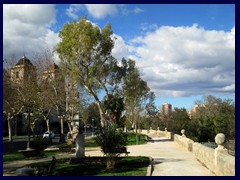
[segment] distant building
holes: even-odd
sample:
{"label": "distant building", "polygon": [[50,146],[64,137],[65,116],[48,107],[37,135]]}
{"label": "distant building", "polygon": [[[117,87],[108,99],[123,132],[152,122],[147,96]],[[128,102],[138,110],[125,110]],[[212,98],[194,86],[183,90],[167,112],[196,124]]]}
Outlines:
{"label": "distant building", "polygon": [[[73,121],[77,121],[79,118],[79,106],[80,102],[79,98],[79,90],[76,84],[69,79],[65,77],[60,77],[62,76],[62,72],[58,65],[54,63],[52,64],[41,74],[37,74],[37,69],[29,59],[25,56],[24,56],[18,60],[18,61],[15,65],[11,67],[9,74],[5,68],[3,71],[4,80],[9,82],[16,87],[21,86],[30,82],[34,82],[39,87],[43,85],[44,90],[48,91],[49,87],[49,94],[53,87],[59,99],[54,99],[62,104],[59,107],[58,111],[64,111],[60,113],[62,115],[67,111],[69,114],[68,120]],[[51,128],[54,132],[58,132],[60,127],[60,120],[56,109],[52,107],[49,117],[49,123]],[[27,131],[27,116],[22,113],[16,117],[17,123],[17,134],[23,133]],[[42,133],[46,130],[46,123],[40,119],[36,124],[36,131]],[[67,127],[67,122],[65,122],[63,126]],[[37,79],[41,79],[41,81],[37,81]],[[38,78],[37,75],[41,75]]]}
{"label": "distant building", "polygon": [[160,118],[165,127],[170,131],[173,129],[174,122],[172,116],[172,105],[168,103],[164,103],[163,105],[162,103],[162,109],[160,114]]}
{"label": "distant building", "polygon": [[47,70],[43,72],[42,79],[45,80],[49,81],[50,82],[58,80],[60,80],[61,70],[54,62],[53,64],[51,64]]}
{"label": "distant building", "polygon": [[200,106],[196,105],[189,111],[188,112],[188,113],[190,120],[195,113],[196,115],[196,113],[199,108],[199,107]]}
{"label": "distant building", "polygon": [[170,115],[172,112],[172,105],[167,103],[164,103],[162,106],[162,113],[165,115]]}
{"label": "distant building", "polygon": [[18,62],[18,63],[11,68],[11,81],[17,84],[21,84],[26,82],[29,81],[35,81],[37,76],[36,69],[34,65],[31,62],[26,56],[23,56]]}

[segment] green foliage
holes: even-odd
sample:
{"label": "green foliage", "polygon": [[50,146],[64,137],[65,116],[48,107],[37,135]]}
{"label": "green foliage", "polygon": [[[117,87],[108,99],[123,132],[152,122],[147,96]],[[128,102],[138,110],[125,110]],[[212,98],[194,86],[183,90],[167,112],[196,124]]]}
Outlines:
{"label": "green foliage", "polygon": [[61,60],[61,66],[64,73],[71,76],[76,83],[80,86],[85,88],[87,92],[93,97],[98,106],[99,116],[100,114],[101,125],[104,125],[107,118],[103,112],[103,106],[98,95],[99,91],[104,90],[106,94],[104,95],[108,96],[110,90],[115,91],[120,83],[124,75],[123,71],[126,69],[120,66],[119,66],[118,62],[111,54],[114,44],[114,40],[112,37],[113,33],[110,24],[108,24],[103,28],[101,29],[95,25],[94,25],[85,18],[81,18],[77,23],[76,21],[65,24],[63,28],[59,31],[59,36],[62,40],[57,44],[56,51],[58,53]]}
{"label": "green foliage", "polygon": [[14,161],[18,160],[22,160],[25,159],[24,155],[21,153],[12,153],[14,154],[9,154],[3,155],[3,162]]}
{"label": "green foliage", "polygon": [[30,148],[40,151],[42,151],[48,147],[49,143],[49,139],[47,138],[42,138],[41,136],[37,136],[39,137],[36,137],[36,139],[30,142]]}
{"label": "green foliage", "polygon": [[123,99],[120,95],[116,94],[114,95],[110,94],[107,99],[106,96],[103,102],[103,106],[105,111],[107,111],[109,115],[110,121],[118,125],[118,127],[124,127],[123,123],[120,118],[121,118],[122,112],[124,109],[124,104]]}
{"label": "green foliage", "polygon": [[97,135],[96,136],[96,142],[101,148],[105,155],[113,157],[117,155],[114,152],[116,147],[122,147],[126,146],[127,140],[127,134],[125,133],[121,130],[117,130],[115,124],[111,125],[110,126],[101,128]]}
{"label": "green foliage", "polygon": [[[127,133],[127,138],[128,136],[127,141],[127,145],[136,145],[136,133]],[[140,140],[137,144],[140,145],[141,144],[145,144],[146,143],[146,139],[147,135],[142,134],[138,134],[140,137],[139,136]]]}
{"label": "green foliage", "polygon": [[124,76],[123,89],[124,98],[127,119],[129,120],[131,124],[133,124],[137,125],[140,114],[140,112],[144,110],[145,106],[146,103],[150,96],[149,95],[150,89],[145,81],[141,79],[139,71],[135,66],[135,61],[131,60],[129,60],[127,66],[128,64],[128,66],[125,78]]}
{"label": "green foliage", "polygon": [[231,100],[227,99],[223,100],[219,98],[217,98],[213,96],[206,96],[201,99],[203,100],[196,101],[197,107],[197,109],[195,113],[193,113],[192,118],[186,126],[188,128],[185,128],[187,133],[189,133],[189,137],[201,142],[207,142],[208,140],[213,141],[217,133],[224,133],[226,137],[227,140],[231,139],[235,139],[235,105]]}
{"label": "green foliage", "polygon": [[190,119],[186,109],[184,108],[174,108],[174,111],[172,112],[172,116],[174,123],[173,131],[174,133],[178,133],[178,134],[180,133],[182,129],[186,129],[189,123]]}

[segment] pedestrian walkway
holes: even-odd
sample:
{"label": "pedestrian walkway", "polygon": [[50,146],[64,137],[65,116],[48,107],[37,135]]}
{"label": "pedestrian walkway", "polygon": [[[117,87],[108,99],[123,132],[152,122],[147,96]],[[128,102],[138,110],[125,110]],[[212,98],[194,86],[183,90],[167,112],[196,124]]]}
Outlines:
{"label": "pedestrian walkway", "polygon": [[[127,148],[130,153],[129,156],[148,156],[154,159],[152,162],[153,167],[151,175],[154,176],[214,176],[214,174],[193,157],[193,154],[184,150],[174,143],[174,142],[162,137],[159,137],[155,135],[151,135],[153,141],[146,144],[129,146]],[[19,168],[25,166],[32,163],[39,162],[47,161],[51,160],[51,157],[39,159],[16,161],[12,162],[8,162],[3,164],[4,176],[11,175],[15,175],[15,171]],[[103,154],[99,148],[86,148],[85,156],[102,156]],[[57,158],[71,157],[75,157],[75,153],[71,154],[61,154],[54,156]]]}
{"label": "pedestrian walkway", "polygon": [[145,145],[131,146],[128,147],[128,151],[130,151],[130,155],[133,156],[149,156],[153,158],[153,169],[152,176],[214,176],[214,174],[193,157],[193,154],[184,150],[172,141],[169,140],[164,137],[159,137],[155,135],[151,135],[154,141],[149,143]]}

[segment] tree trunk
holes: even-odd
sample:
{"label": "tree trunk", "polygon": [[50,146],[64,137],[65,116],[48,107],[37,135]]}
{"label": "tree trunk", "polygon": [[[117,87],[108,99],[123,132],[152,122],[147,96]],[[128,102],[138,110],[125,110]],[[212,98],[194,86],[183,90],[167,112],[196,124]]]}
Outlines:
{"label": "tree trunk", "polygon": [[84,87],[88,92],[95,100],[97,104],[100,116],[100,118],[101,126],[104,127],[106,122],[106,120],[105,115],[101,106],[101,102],[100,102],[98,97],[91,88],[90,88],[86,85],[84,85]]}
{"label": "tree trunk", "polygon": [[60,138],[60,142],[65,142],[64,131],[63,117],[60,118],[61,122],[60,120],[61,124],[61,129]]}
{"label": "tree trunk", "polygon": [[35,136],[34,127],[32,126],[30,126],[31,130],[33,134],[33,139],[35,140],[36,139]]}
{"label": "tree trunk", "polygon": [[101,104],[101,103],[97,101],[98,111],[99,109],[100,118],[101,126],[104,127],[106,122],[105,115],[102,109]]}
{"label": "tree trunk", "polygon": [[47,131],[50,132],[49,119],[46,119]]}
{"label": "tree trunk", "polygon": [[17,129],[18,119],[16,115],[16,119],[15,122],[16,120],[15,125],[15,132],[14,133],[16,137],[17,135]]}
{"label": "tree trunk", "polygon": [[10,117],[6,120],[8,120],[8,128],[9,138],[9,142],[12,142],[13,141],[12,136],[12,127],[11,118]]}

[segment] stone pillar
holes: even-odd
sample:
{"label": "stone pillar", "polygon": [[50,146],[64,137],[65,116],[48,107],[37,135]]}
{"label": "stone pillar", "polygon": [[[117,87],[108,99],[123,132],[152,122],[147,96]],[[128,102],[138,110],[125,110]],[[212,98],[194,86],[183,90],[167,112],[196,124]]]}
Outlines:
{"label": "stone pillar", "polygon": [[79,158],[84,158],[85,156],[85,150],[84,141],[84,137],[83,133],[78,133],[76,139],[76,157]]}
{"label": "stone pillar", "polygon": [[160,133],[160,129],[161,128],[157,127],[157,134],[159,137]]}
{"label": "stone pillar", "polygon": [[186,137],[185,133],[185,129],[182,129],[181,131],[182,137]]}
{"label": "stone pillar", "polygon": [[219,155],[222,154],[228,154],[228,152],[226,148],[224,146],[225,139],[225,135],[222,133],[218,133],[215,137],[215,141],[218,146],[215,150],[214,155],[214,161],[215,167],[215,171],[219,173],[222,173],[220,172],[219,171],[219,167],[218,169],[219,163]]}
{"label": "stone pillar", "polygon": [[225,135],[222,133],[218,133],[215,137],[215,141],[218,146],[215,150],[215,154],[220,152],[221,153],[228,154],[228,152],[226,148],[224,146],[225,139]]}

